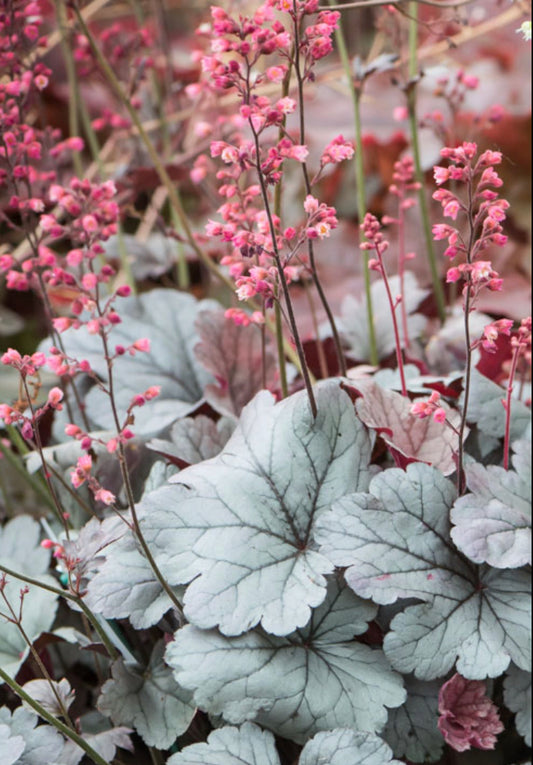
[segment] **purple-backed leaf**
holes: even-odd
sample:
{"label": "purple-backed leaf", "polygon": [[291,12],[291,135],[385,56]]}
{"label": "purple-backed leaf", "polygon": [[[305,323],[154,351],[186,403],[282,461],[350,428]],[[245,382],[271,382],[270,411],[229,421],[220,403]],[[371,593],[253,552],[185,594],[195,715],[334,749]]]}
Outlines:
{"label": "purple-backed leaf", "polygon": [[485,467],[477,463],[465,466],[467,482],[470,492],[456,500],[451,512],[451,521],[455,526],[451,533],[453,541],[464,554],[476,563],[487,563],[497,568],[515,568],[531,563],[531,442],[521,441],[514,444],[513,464],[516,470],[507,470],[495,465]]}
{"label": "purple-backed leaf", "polygon": [[170,457],[187,465],[192,465],[216,456],[226,444],[235,427],[234,420],[227,417],[222,417],[216,422],[205,415],[199,415],[193,418],[189,417],[178,420],[173,424],[170,433],[170,440],[153,439],[147,444],[148,448]]}
{"label": "purple-backed leaf", "polygon": [[[199,302],[186,293],[165,289],[157,289],[143,294],[122,299],[117,305],[117,310],[123,321],[112,328],[108,341],[112,353],[116,345],[127,347],[142,338],[150,338],[150,351],[120,356],[113,365],[113,373],[115,400],[121,423],[133,397],[155,385],[161,386],[160,395],[134,410],[136,433],[153,436],[182,416],[188,415],[203,402],[203,392],[206,385],[213,382],[213,378],[196,359],[193,349],[198,339],[194,325],[198,311],[218,305],[208,300]],[[93,369],[105,382],[109,377],[100,336],[89,334],[83,326],[80,330],[68,329],[62,336],[66,352],[72,357],[89,361]],[[113,421],[108,397],[97,388],[93,387],[86,397],[87,415],[100,426],[107,427]]]}
{"label": "purple-backed leaf", "polygon": [[145,537],[163,574],[171,585],[190,583],[185,598],[185,615],[195,625],[207,629],[218,625],[224,634],[238,634],[261,623],[265,630],[282,636],[308,623],[312,607],[320,605],[326,594],[325,575],[333,570],[332,564],[315,550],[314,533],[316,519],[344,494],[368,486],[371,443],[365,428],[356,417],[349,397],[333,379],[316,388],[317,418],[313,418],[306,392],[300,392],[276,404],[270,393],[261,391],[244,410],[234,433],[218,457],[187,468],[174,477],[171,484],[143,497],[142,507],[146,510],[142,525]]}
{"label": "purple-backed leaf", "polygon": [[387,723],[382,735],[392,749],[396,756],[406,758],[412,763],[427,762],[432,762],[440,758],[444,744],[443,737],[437,726],[438,712],[438,696],[441,685],[440,681],[425,682],[409,677],[404,680],[408,696],[406,702],[400,707],[390,711]]}
{"label": "purple-backed leaf", "polygon": [[[456,468],[454,454],[457,450],[457,435],[445,424],[435,422],[432,417],[421,419],[410,413],[412,403],[409,399],[394,391],[382,388],[372,381],[358,380],[354,385],[363,396],[356,403],[358,415],[367,426],[378,431],[391,450],[405,458],[406,463],[415,460],[435,466],[445,475],[453,473]],[[452,426],[458,427],[460,420],[459,414],[442,402],[442,407],[446,410],[447,419]]]}
{"label": "purple-backed leaf", "polygon": [[276,748],[274,736],[268,731],[264,731],[255,724],[247,722],[239,727],[228,726],[212,731],[208,737],[207,742],[190,745],[170,757],[167,761],[167,765],[280,765],[280,761]]}
{"label": "purple-backed leaf", "polygon": [[531,747],[532,739],[531,691],[531,673],[523,670],[511,664],[508,670],[504,682],[504,700],[505,704],[515,715],[515,723],[518,733],[523,736],[527,745]]}
{"label": "purple-backed leaf", "polygon": [[191,701],[191,694],[179,686],[174,679],[171,671],[163,662],[164,646],[162,640],[154,648],[148,667],[129,666],[121,658],[112,665],[112,678],[103,685],[98,702],[98,707],[102,713],[110,717],[114,723],[133,726],[147,745],[162,749],[168,749],[178,736],[188,728],[196,710]]}
{"label": "purple-backed leaf", "polygon": [[300,756],[299,765],[346,765],[350,764],[365,765],[402,765],[399,761],[393,758],[393,753],[387,744],[378,736],[372,733],[355,731],[351,729],[343,728],[329,731],[317,733],[305,746]]}
{"label": "purple-backed leaf", "polygon": [[394,618],[384,642],[384,650],[394,667],[405,673],[414,672],[419,679],[430,680],[446,674],[457,659],[457,671],[471,680],[500,675],[512,659],[519,667],[526,668],[530,657],[529,630],[530,604],[530,581],[524,571],[497,571],[467,563],[452,545],[449,534],[449,512],[455,497],[455,487],[436,469],[416,462],[405,470],[393,469],[383,471],[372,480],[368,494],[355,494],[341,499],[317,521],[316,537],[321,553],[338,566],[348,567],[345,576],[350,587],[362,597],[369,597],[379,604],[392,604],[399,598],[414,598],[427,602],[409,607]]}
{"label": "purple-backed leaf", "polygon": [[277,381],[277,368],[275,356],[268,342],[263,353],[261,328],[253,324],[247,326],[235,324],[233,320],[226,318],[222,309],[199,312],[195,325],[200,340],[194,349],[197,360],[215,377],[217,384],[209,384],[205,390],[207,400],[217,411],[239,417],[243,407],[263,388],[272,389]]}
{"label": "purple-backed leaf", "polygon": [[405,700],[401,677],[392,671],[381,650],[371,648],[353,640],[354,635],[363,633],[376,612],[375,606],[358,598],[344,585],[333,579],[329,584],[327,600],[314,611],[308,626],[285,637],[269,635],[259,628],[236,637],[226,637],[217,631],[202,630],[190,625],[177,631],[174,641],[168,645],[166,657],[179,683],[192,691],[199,707],[234,724],[254,720],[280,735],[300,743],[321,730],[345,726],[372,732],[381,729],[387,718],[386,707],[396,707]]}
{"label": "purple-backed leaf", "polygon": [[[62,678],[59,682],[52,680],[38,679],[32,680],[24,684],[23,689],[33,700],[37,702],[47,711],[57,717],[63,716],[64,710],[68,710],[75,698],[75,692],[66,678]],[[34,710],[28,704],[28,708],[32,711]]]}

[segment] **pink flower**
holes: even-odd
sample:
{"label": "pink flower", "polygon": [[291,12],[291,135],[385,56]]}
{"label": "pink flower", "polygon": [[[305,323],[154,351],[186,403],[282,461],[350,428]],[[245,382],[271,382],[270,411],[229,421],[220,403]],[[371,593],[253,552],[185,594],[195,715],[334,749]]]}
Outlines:
{"label": "pink flower", "polygon": [[450,173],[449,169],[439,166],[434,166],[433,170],[435,182],[439,185],[446,182],[450,178]]}
{"label": "pink flower", "polygon": [[441,687],[439,694],[439,714],[438,727],[447,743],[454,749],[460,752],[468,750],[473,746],[485,750],[494,749],[497,735],[503,731],[504,727],[499,718],[497,709],[490,699],[486,696],[486,687],[484,682],[475,680],[467,680],[459,674],[455,675]]}
{"label": "pink flower", "polygon": [[95,492],[94,497],[96,501],[100,501],[106,505],[110,505],[114,503],[116,499],[114,494],[106,489],[100,488]]}
{"label": "pink flower", "polygon": [[64,396],[63,392],[59,387],[54,387],[49,391],[48,398],[48,403],[52,408],[60,410],[62,407],[60,404]]}

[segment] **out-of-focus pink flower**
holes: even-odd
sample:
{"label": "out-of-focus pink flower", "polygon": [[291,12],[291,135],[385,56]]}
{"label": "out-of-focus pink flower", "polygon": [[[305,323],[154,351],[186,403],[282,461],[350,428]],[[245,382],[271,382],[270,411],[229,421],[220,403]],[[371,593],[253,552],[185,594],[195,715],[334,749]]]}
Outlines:
{"label": "out-of-focus pink flower", "polygon": [[486,695],[486,687],[485,682],[465,679],[460,674],[456,674],[441,687],[439,694],[439,715],[438,726],[446,742],[455,750],[460,752],[468,750],[472,747],[487,750],[494,749],[497,735],[503,731],[504,727],[499,717],[497,708]]}

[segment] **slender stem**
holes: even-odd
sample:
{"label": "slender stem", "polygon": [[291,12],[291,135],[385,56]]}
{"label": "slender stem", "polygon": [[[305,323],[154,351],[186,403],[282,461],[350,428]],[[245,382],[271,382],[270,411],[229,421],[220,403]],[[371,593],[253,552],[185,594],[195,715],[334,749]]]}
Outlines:
{"label": "slender stem", "polygon": [[[341,25],[340,24],[335,33],[339,54],[352,99],[353,103],[355,138],[355,147],[354,162],[356,189],[357,211],[359,222],[362,225],[366,212],[366,203],[365,182],[363,158],[362,131],[360,107],[360,101],[362,93],[362,86],[355,86],[349,57]],[[369,360],[372,365],[376,366],[379,362],[373,314],[370,274],[368,263],[368,254],[361,250],[361,255],[363,262],[363,271],[367,318],[369,338]],[[334,3],[330,1],[330,6]]]}
{"label": "slender stem", "polygon": [[274,304],[275,326],[275,333],[278,355],[280,379],[280,385],[282,397],[285,398],[289,395],[288,390],[287,372],[285,360],[282,315],[279,301],[277,298]]}
{"label": "slender stem", "polygon": [[[171,601],[181,614],[182,606],[172,589],[163,576],[148,546],[141,530],[135,506],[135,501],[129,475],[123,442],[119,442],[117,454],[128,505],[132,518],[135,533],[143,551],[154,574]],[[106,334],[104,330],[101,335],[108,373],[108,392],[112,415],[117,435],[122,431],[115,401],[113,367]],[[100,306],[97,300],[97,308],[99,315],[103,317]]]}
{"label": "slender stem", "polygon": [[434,246],[426,192],[424,174],[422,168],[418,131],[417,108],[418,48],[418,0],[412,0],[409,4],[409,50],[408,71],[409,81],[406,92],[406,97],[410,128],[412,149],[416,179],[420,185],[418,192],[419,202],[427,254],[432,278],[433,289],[440,321],[444,323],[446,316],[445,297],[438,270]]}
{"label": "slender stem", "polygon": [[[469,318],[471,309],[472,287],[472,279],[471,274],[468,270],[466,278],[464,304],[463,308],[464,314],[464,325],[466,349],[466,362],[463,392],[464,400],[459,431],[457,478],[457,490],[459,495],[465,492],[466,486],[464,478],[464,435],[466,427],[470,391],[471,377],[472,353]],[[473,212],[473,182],[471,176],[468,181],[468,204],[469,242],[466,251],[466,263],[471,265],[473,257],[473,249],[475,241],[475,224]]]}
{"label": "slender stem", "polygon": [[[322,379],[327,379],[329,375],[328,365],[323,345],[319,336],[319,328],[316,311],[308,281],[304,280],[303,284],[308,302],[310,313],[312,320],[315,336],[315,342],[321,375]],[[346,377],[346,371],[341,374]]]}
{"label": "slender stem", "polygon": [[0,677],[22,701],[26,703],[42,718],[83,749],[86,753],[96,765],[109,765],[108,761],[104,759],[79,735],[73,730],[50,713],[40,704],[25,692],[23,688],[0,667]]}
{"label": "slender stem", "polygon": [[[319,278],[316,266],[314,251],[314,246],[312,240],[307,241],[311,276],[330,325],[334,341],[340,374],[345,377],[347,373],[346,361],[336,323],[328,301]],[[298,92],[300,144],[306,144],[305,131],[304,80],[301,72],[299,50],[299,25],[295,6],[294,29],[295,33],[294,54],[294,66],[297,82]],[[312,190],[306,163],[302,162],[302,170],[306,194],[310,195]],[[317,334],[317,343],[321,342]]]}
{"label": "slender stem", "polygon": [[36,416],[29,389],[25,378],[22,376],[22,380],[28,404],[32,417],[32,423],[35,442],[41,461],[44,479],[48,488],[51,497],[53,502],[53,508],[56,513],[58,518],[64,529],[67,539],[71,538],[69,527],[63,512],[64,511],[59,498],[53,485],[51,479],[47,466],[40,434],[38,419]]}
{"label": "slender stem", "polygon": [[80,596],[70,592],[53,586],[15,571],[0,563],[0,570],[6,574],[27,583],[41,588],[73,602],[80,608],[87,617],[104,644],[111,659],[116,660],[119,655],[92,611],[88,607]]}
{"label": "slender stem", "polygon": [[258,135],[250,119],[249,125],[254,141],[256,156],[256,168],[261,190],[263,204],[267,217],[272,244],[273,254],[286,307],[290,328],[296,348],[305,385],[308,395],[313,417],[315,420],[318,412],[310,376],[296,322],[287,282],[277,244],[277,238],[264,177],[260,165],[260,148]]}
{"label": "slender stem", "polygon": [[389,281],[379,244],[375,244],[375,248],[380,264],[380,269],[383,279],[386,291],[392,318],[395,341],[396,354],[401,383],[402,395],[406,397],[408,395],[405,377],[403,357],[399,329],[396,314],[396,308],[390,287]]}
{"label": "slender stem", "polygon": [[71,719],[58,692],[55,684],[47,669],[41,659],[32,642],[29,638],[22,624],[23,602],[23,594],[21,594],[21,605],[18,617],[13,607],[3,591],[2,590],[1,595],[11,615],[12,616],[1,615],[17,627],[32,656],[32,657],[40,671],[42,676],[47,682],[61,712],[61,716],[65,719],[66,724],[72,729],[74,729]]}
{"label": "slender stem", "polygon": [[509,456],[510,438],[511,416],[512,395],[514,382],[518,360],[521,350],[520,345],[517,344],[513,352],[505,401],[505,411],[506,415],[504,439],[503,454],[503,466],[505,470],[509,470]]}

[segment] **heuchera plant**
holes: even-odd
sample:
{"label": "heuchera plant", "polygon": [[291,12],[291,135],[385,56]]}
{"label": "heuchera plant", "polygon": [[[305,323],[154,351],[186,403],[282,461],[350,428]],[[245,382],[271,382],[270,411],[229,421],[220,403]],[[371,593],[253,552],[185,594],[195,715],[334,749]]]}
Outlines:
{"label": "heuchera plant", "polygon": [[[213,6],[194,32],[176,33],[171,9],[137,3],[116,23],[92,4],[11,0],[0,5],[0,268],[3,290],[0,426],[0,762],[4,765],[127,765],[387,765],[481,761],[514,765],[530,761],[531,318],[495,306],[507,283],[506,264],[497,254],[512,244],[505,223],[513,208],[504,195],[505,154],[489,131],[509,116],[499,104],[467,118],[463,109],[483,81],[462,69],[439,76],[433,98],[446,100],[449,116],[434,105],[418,120],[417,97],[425,98],[417,51],[437,59],[445,34],[460,52],[463,31],[453,32],[458,5],[471,38],[485,29],[465,2],[447,3],[418,24],[418,3],[387,5],[362,29],[377,56],[365,62],[345,37],[342,25],[366,3],[320,6],[317,0],[271,0]],[[381,144],[373,135],[362,137],[363,94],[374,84],[391,102],[391,119],[409,119],[411,133]],[[353,141],[348,126],[325,133],[322,115],[351,101],[354,107]],[[419,151],[430,126],[441,145],[425,168]],[[359,291],[345,288],[340,257],[356,262]],[[447,242],[440,265],[431,255],[434,243]],[[326,84],[344,79],[343,92],[327,93]],[[513,5],[512,34],[523,12]],[[186,44],[187,66],[176,54]]]}

